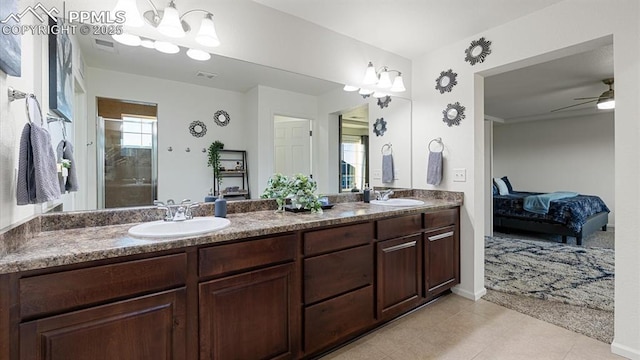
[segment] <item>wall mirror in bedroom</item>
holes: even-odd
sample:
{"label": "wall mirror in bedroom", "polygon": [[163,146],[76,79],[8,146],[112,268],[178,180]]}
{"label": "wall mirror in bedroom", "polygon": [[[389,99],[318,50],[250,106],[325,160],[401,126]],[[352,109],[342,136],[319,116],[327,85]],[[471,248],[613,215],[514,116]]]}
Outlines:
{"label": "wall mirror in bedroom", "polygon": [[[487,190],[487,216],[486,226],[489,236],[491,231],[522,231],[532,234],[544,233],[560,242],[565,238],[571,244],[589,245],[589,236],[604,235],[611,237],[609,246],[613,246],[613,233],[602,229],[615,227],[614,166],[614,109],[600,110],[597,102],[605,95],[614,97],[602,80],[613,78],[613,44],[600,42],[583,46],[581,51],[549,61],[505,72],[485,78],[485,119],[491,119],[486,123],[485,154],[485,167],[488,179],[507,177],[510,184],[510,200],[494,202],[502,195],[493,195],[493,190]],[[556,195],[544,197],[545,206],[538,215],[525,210],[521,215],[511,207],[518,196],[525,205],[527,195],[555,193],[559,191],[577,193],[575,197],[560,199]],[[569,209],[575,206],[565,218],[553,212],[561,205]],[[547,221],[549,226],[535,226],[535,219]]]}
{"label": "wall mirror in bedroom", "polygon": [[[144,166],[135,167],[136,173],[123,172],[122,184],[132,188],[144,187],[160,201],[168,199],[202,201],[213,186],[212,169],[207,166],[207,147],[217,139],[225,144],[225,149],[246,150],[251,197],[259,197],[270,175],[274,173],[274,115],[308,119],[314,132],[309,163],[313,177],[319,184],[319,193],[339,193],[338,172],[338,114],[365,104],[376,109],[370,115],[389,119],[390,129],[383,138],[375,139],[371,145],[377,149],[364,164],[370,167],[365,180],[376,186],[376,170],[380,170],[379,150],[384,142],[394,141],[394,156],[398,163],[398,175],[393,187],[411,187],[410,159],[411,117],[411,100],[394,97],[387,108],[381,109],[370,99],[363,99],[359,94],[342,91],[342,84],[243,61],[214,55],[210,61],[201,62],[190,59],[182,52],[170,56],[150,49],[122,45],[107,37],[99,40],[110,42],[115,48],[114,52],[104,51],[102,43],[89,36],[77,38],[77,45],[82,55],[85,99],[86,127],[73,129],[76,146],[77,158],[85,157],[86,164],[79,162],[86,179],[72,201],[66,201],[62,210],[87,210],[125,206],[152,205],[152,197],[133,203],[113,202],[107,191],[110,175],[107,171],[110,155],[108,146],[98,141],[98,134],[113,125],[107,116],[100,121],[98,99],[123,99],[130,103],[156,105],[157,119],[140,126],[153,125],[152,154]],[[215,120],[215,113],[227,113],[231,121],[221,127]],[[221,187],[234,186],[233,179],[224,179]],[[152,174],[138,174],[141,169],[151,166]],[[141,53],[148,60],[143,63],[139,61]],[[148,150],[138,149],[130,153]]]}

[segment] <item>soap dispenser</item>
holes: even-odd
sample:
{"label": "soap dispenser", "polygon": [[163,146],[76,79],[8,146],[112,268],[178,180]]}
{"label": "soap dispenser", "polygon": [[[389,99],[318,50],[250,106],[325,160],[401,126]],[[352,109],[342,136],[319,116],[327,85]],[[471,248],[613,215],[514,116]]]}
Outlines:
{"label": "soap dispenser", "polygon": [[365,187],[363,191],[363,200],[365,203],[369,203],[370,202],[371,190],[368,184],[365,184]]}
{"label": "soap dispenser", "polygon": [[224,198],[222,194],[220,194],[218,198],[218,199],[215,200],[214,205],[214,213],[215,217],[220,217],[225,218],[227,214],[227,202]]}

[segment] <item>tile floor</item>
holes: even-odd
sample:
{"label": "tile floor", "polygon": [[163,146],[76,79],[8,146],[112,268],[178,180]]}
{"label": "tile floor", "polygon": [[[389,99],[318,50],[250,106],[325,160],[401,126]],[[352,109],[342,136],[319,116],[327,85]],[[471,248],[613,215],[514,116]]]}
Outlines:
{"label": "tile floor", "polygon": [[322,358],[324,360],[405,360],[420,359],[489,360],[548,359],[583,360],[624,359],[610,353],[610,345],[483,300],[474,302],[453,294],[450,294],[429,305],[394,322]]}

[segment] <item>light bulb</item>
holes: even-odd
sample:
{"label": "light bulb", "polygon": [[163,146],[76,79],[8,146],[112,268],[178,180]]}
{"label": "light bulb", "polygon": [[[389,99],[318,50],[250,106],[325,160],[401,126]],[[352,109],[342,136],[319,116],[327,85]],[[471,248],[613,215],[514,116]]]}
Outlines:
{"label": "light bulb", "polygon": [[381,72],[379,80],[377,86],[383,89],[388,89],[392,86],[390,78],[390,75],[387,68],[385,67],[383,71]]}
{"label": "light bulb", "polygon": [[141,41],[140,37],[135,35],[124,33],[123,34],[117,35],[112,35],[112,38],[118,42],[125,45],[130,46],[137,46],[141,45]]}
{"label": "light bulb", "polygon": [[159,51],[163,53],[172,54],[178,53],[180,48],[176,45],[165,41],[156,41],[154,45],[154,48]]}
{"label": "light bulb", "polygon": [[215,47],[220,45],[220,41],[217,35],[215,27],[212,16],[213,15],[209,13],[202,19],[201,23],[200,28],[195,38],[196,42],[205,46],[211,47]]}
{"label": "light bulb", "polygon": [[178,12],[173,1],[163,10],[163,16],[157,28],[159,32],[165,35],[173,38],[177,38],[184,37],[185,33],[180,20]]}
{"label": "light bulb", "polygon": [[597,104],[597,108],[601,110],[614,109],[615,107],[615,100],[613,99],[608,99],[610,100],[605,100],[601,101],[599,100]]}
{"label": "light bulb", "polygon": [[202,61],[210,60],[211,56],[209,53],[202,50],[196,49],[188,49],[186,53],[189,57],[195,60]]}
{"label": "light bulb", "polygon": [[404,85],[403,79],[400,73],[396,76],[390,89],[390,91],[395,92],[402,92],[406,91],[406,89]]}
{"label": "light bulb", "polygon": [[345,85],[343,88],[343,90],[347,92],[351,92],[359,90],[359,87],[349,85]]}
{"label": "light bulb", "polygon": [[372,63],[373,62],[369,62],[362,83],[365,85],[372,85],[376,84],[378,80],[375,69]]}

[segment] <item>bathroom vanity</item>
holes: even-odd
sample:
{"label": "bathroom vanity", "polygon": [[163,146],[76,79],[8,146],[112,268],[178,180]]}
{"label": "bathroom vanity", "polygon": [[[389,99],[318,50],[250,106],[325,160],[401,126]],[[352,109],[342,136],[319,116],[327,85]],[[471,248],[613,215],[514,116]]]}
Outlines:
{"label": "bathroom vanity", "polygon": [[125,233],[132,224],[44,231],[0,257],[0,359],[292,359],[314,357],[434,299],[459,283],[459,208],[463,200],[423,198],[425,205],[403,208],[344,202],[321,214],[274,214],[272,210],[230,214],[231,226],[215,233],[197,237],[154,240],[132,239]]}

